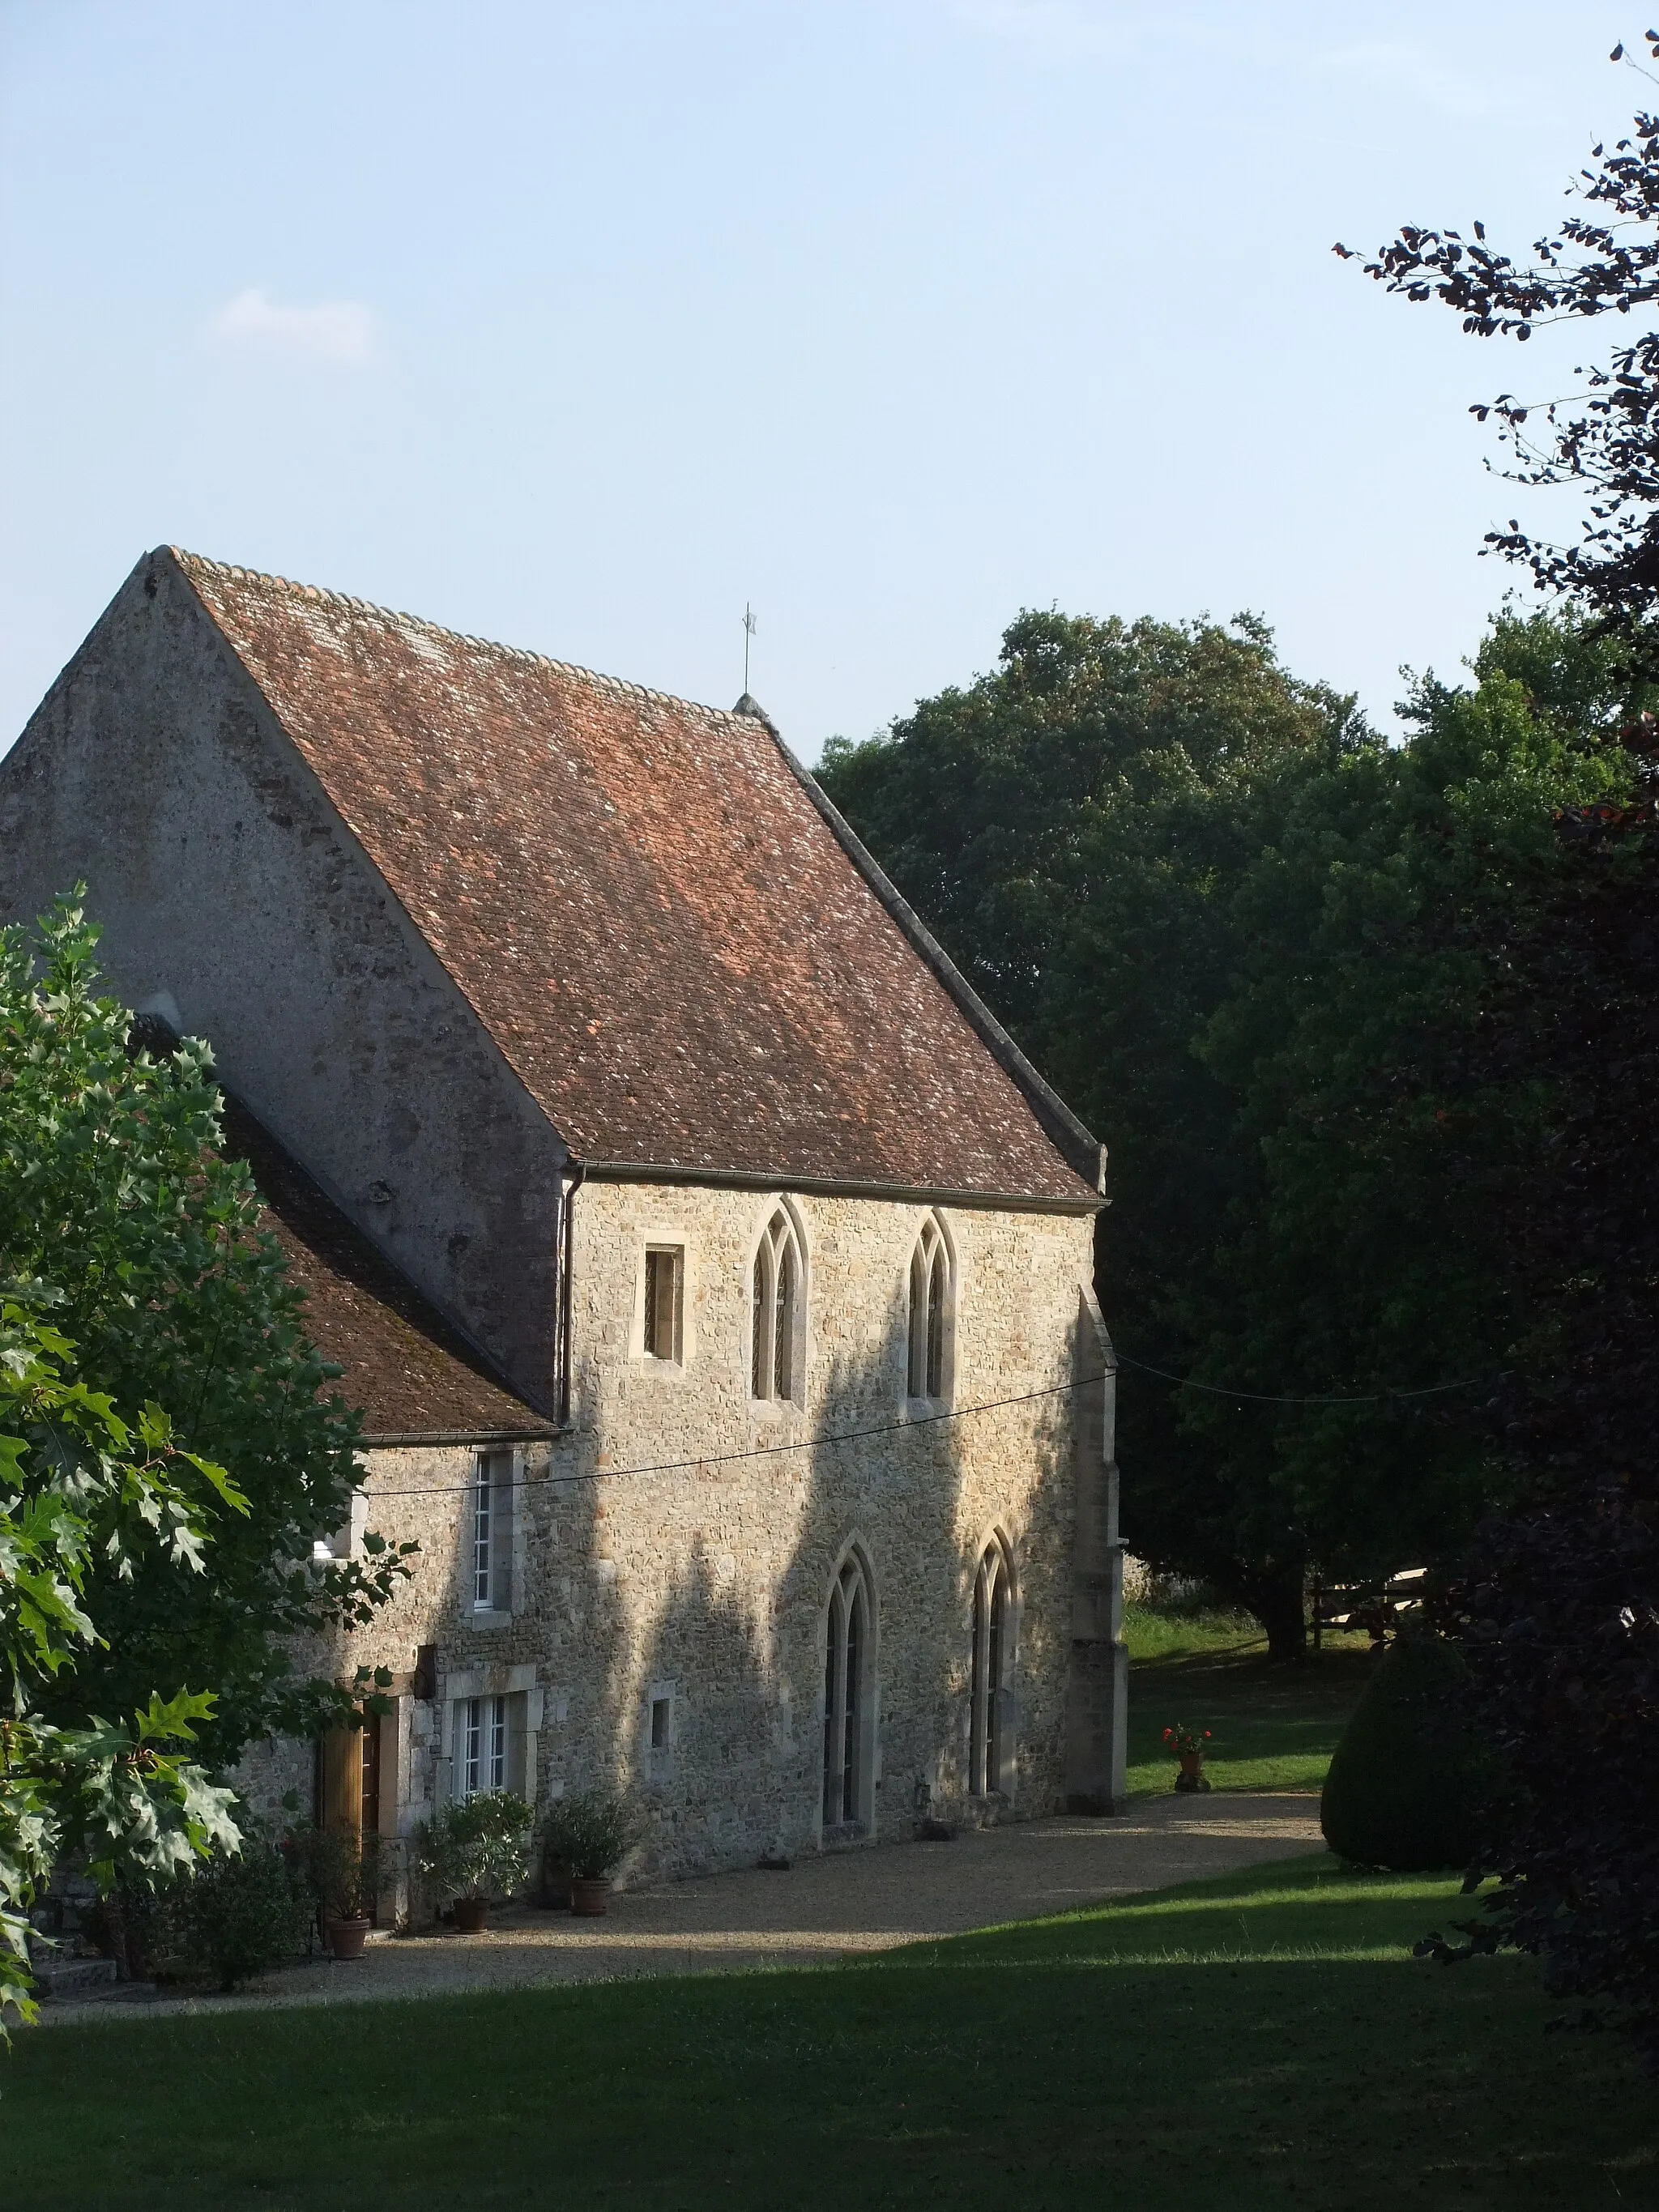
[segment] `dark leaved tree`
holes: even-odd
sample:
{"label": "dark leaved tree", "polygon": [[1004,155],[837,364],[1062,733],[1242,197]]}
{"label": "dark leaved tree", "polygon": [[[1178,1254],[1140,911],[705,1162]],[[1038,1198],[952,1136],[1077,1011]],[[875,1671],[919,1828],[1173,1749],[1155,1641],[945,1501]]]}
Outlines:
{"label": "dark leaved tree", "polygon": [[[1655,641],[1645,622],[1659,607],[1659,331],[1648,329],[1613,348],[1603,362],[1573,372],[1585,380],[1578,394],[1535,402],[1507,392],[1472,408],[1479,421],[1497,420],[1516,480],[1530,487],[1577,485],[1590,497],[1577,542],[1558,544],[1512,522],[1486,538],[1494,552],[1529,564],[1540,587],[1561,592],[1650,653]],[[1498,250],[1478,220],[1464,231],[1407,226],[1364,266],[1372,278],[1413,301],[1437,301],[1458,313],[1470,335],[1526,341],[1546,326],[1611,315],[1644,319],[1659,307],[1659,115],[1641,111],[1611,151],[1599,143],[1572,187],[1583,207],[1517,258]],[[1659,33],[1647,33],[1655,59],[1659,59]]]}
{"label": "dark leaved tree", "polygon": [[[1538,1166],[1507,1191],[1504,1254],[1521,1333],[1491,1415],[1513,1494],[1509,1510],[1489,1517],[1439,1601],[1442,1622],[1468,1653],[1475,1713],[1510,1778],[1475,1865],[1502,1878],[1492,1909],[1471,1927],[1475,1948],[1515,1943],[1542,1956],[1552,1985],[1591,2019],[1621,2023],[1659,2061],[1659,1269],[1652,1135],[1659,1045],[1653,978],[1659,957],[1659,857],[1653,820],[1654,721],[1638,714],[1625,725],[1632,805],[1565,810],[1559,823],[1564,865],[1550,894],[1485,932],[1501,959],[1468,1061],[1469,1086],[1506,1099]],[[1367,268],[1389,290],[1451,307],[1472,335],[1526,340],[1542,325],[1613,314],[1635,319],[1636,332],[1588,371],[1579,395],[1533,404],[1509,392],[1474,410],[1497,420],[1522,483],[1580,486],[1590,498],[1577,543],[1554,544],[1514,523],[1488,538],[1492,550],[1529,564],[1539,586],[1562,593],[1637,676],[1659,669],[1659,334],[1644,326],[1659,302],[1659,116],[1644,111],[1611,151],[1598,144],[1575,187],[1583,207],[1518,261],[1497,251],[1477,222],[1468,234],[1407,228]]]}
{"label": "dark leaved tree", "polygon": [[[1653,1101],[1659,1093],[1659,845],[1651,800],[1566,817],[1561,827],[1571,868],[1516,955],[1519,985],[1493,1001],[1470,1069],[1474,1079],[1547,1104],[1540,1173],[1516,1188],[1505,1225],[1528,1320],[1492,1411],[1517,1502],[1485,1523],[1440,1603],[1441,1624],[1461,1639],[1470,1661],[1474,1711],[1484,1735],[1504,1756],[1510,1784],[1475,1864],[1500,1885],[1472,1931],[1476,1948],[1513,1943],[1542,1956],[1551,1988],[1576,2002],[1583,2017],[1626,2027],[1659,2059],[1659,1208],[1653,1162]],[[1643,749],[1659,748],[1651,720],[1630,733]]]}

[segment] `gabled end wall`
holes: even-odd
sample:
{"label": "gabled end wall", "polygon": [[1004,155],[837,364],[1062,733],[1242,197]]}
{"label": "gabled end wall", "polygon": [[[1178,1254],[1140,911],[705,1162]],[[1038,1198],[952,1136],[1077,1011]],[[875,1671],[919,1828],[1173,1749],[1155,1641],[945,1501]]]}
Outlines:
{"label": "gabled end wall", "polygon": [[341,819],[166,549],[142,559],[0,766],[0,918],[28,921],[82,880],[112,987],[126,1002],[210,1043],[224,1083],[307,1168],[361,1230],[541,1409],[554,1402],[556,1349],[556,1225],[564,1146]]}

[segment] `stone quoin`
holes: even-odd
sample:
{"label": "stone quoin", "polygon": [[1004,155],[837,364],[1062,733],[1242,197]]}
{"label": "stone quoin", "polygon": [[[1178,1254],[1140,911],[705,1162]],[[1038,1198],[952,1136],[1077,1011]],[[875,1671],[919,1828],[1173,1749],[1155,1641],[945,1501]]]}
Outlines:
{"label": "stone quoin", "polygon": [[350,1525],[319,1542],[418,1539],[414,1578],[369,1626],[298,1660],[348,1680],[360,1663],[391,1670],[392,1711],[348,1740],[256,1747],[240,1779],[256,1805],[314,1791],[317,1813],[403,1835],[448,1797],[505,1783],[545,1807],[567,1791],[626,1789],[644,1819],[626,1874],[685,1873],[913,1833],[921,1814],[965,1822],[1113,1807],[1122,1794],[1124,1677],[1109,1347],[1091,1289],[1101,1150],[1010,1042],[749,697],[723,714],[344,598],[163,548],[143,558],[0,766],[0,900],[15,922],[84,879],[112,986],[160,1030],[207,1040],[227,1097],[227,1146],[248,1160],[342,1391],[367,1417],[362,1482]]}

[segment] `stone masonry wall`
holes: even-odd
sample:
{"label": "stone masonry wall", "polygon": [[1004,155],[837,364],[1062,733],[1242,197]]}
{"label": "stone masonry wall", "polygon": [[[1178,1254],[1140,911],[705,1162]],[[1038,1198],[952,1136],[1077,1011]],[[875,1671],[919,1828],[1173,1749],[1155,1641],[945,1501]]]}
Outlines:
{"label": "stone masonry wall", "polygon": [[[956,1408],[1048,1393],[948,1420],[919,1421],[905,1395],[908,1267],[927,1210],[919,1205],[595,1182],[575,1198],[573,1432],[520,1455],[510,1609],[477,1617],[467,1583],[471,1453],[463,1446],[373,1452],[368,1525],[422,1546],[414,1583],[336,1662],[387,1666],[398,1679],[398,1715],[385,1735],[383,1826],[408,1826],[452,1787],[453,1700],[498,1692],[517,1695],[525,1767],[538,1801],[590,1786],[630,1789],[648,1814],[630,1875],[704,1870],[818,1847],[827,1601],[838,1568],[856,1546],[875,1593],[873,1836],[909,1834],[920,1799],[957,1819],[1038,1815],[1063,1802],[1074,1509],[1084,1405],[1067,1386],[1099,1371],[1097,1349],[1079,1332],[1079,1298],[1092,1264],[1089,1218],[951,1208],[940,1214],[956,1274],[949,1395]],[[1000,1534],[1015,1565],[1014,1755],[1007,1796],[968,1802],[966,1769],[974,1578],[987,1546]],[[795,1220],[807,1272],[804,1386],[795,1405],[755,1405],[750,1396],[750,1261],[757,1243],[781,1203]],[[684,1252],[683,1361],[654,1361],[641,1346],[646,1245]],[[436,1646],[435,1698],[416,1699],[409,1679],[421,1645]],[[670,1703],[667,1742],[650,1744],[653,1698]],[[834,1444],[809,1439],[858,1429],[878,1431]]]}

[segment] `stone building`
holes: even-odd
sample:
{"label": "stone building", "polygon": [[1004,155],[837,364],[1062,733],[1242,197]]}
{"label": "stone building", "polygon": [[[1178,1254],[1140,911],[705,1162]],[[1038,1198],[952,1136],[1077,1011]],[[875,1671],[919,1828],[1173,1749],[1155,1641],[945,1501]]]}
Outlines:
{"label": "stone building", "polygon": [[[1090,1287],[1101,1152],[1001,1031],[750,699],[722,714],[315,589],[161,549],[141,561],[0,767],[0,888],[11,920],[84,878],[113,984],[149,1018],[210,1041],[243,1152],[369,1437],[354,1527],[319,1540],[418,1538],[416,1574],[390,1608],[320,1663],[390,1668],[396,1710],[317,1763],[325,1808],[400,1833],[447,1796],[506,1783],[544,1803],[572,1789],[627,1786],[647,1814],[635,1870],[687,1871],[910,1832],[921,1809],[970,1820],[1110,1805],[1121,1792],[1123,1686],[1108,1346]],[[312,1780],[310,1747],[269,1746],[252,1771],[264,1787]]]}

